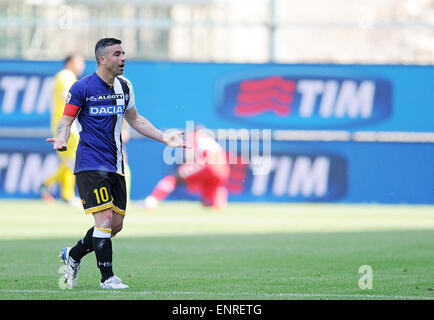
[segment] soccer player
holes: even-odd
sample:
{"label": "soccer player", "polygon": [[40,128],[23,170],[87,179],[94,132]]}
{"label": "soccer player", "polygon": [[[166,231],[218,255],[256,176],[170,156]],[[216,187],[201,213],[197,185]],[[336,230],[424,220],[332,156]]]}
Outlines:
{"label": "soccer player", "polygon": [[124,118],[132,128],[143,135],[164,143],[171,147],[187,147],[182,137],[182,132],[163,133],[152,125],[148,120],[138,114],[130,84],[118,76],[122,75],[126,64],[125,53],[119,39],[105,38],[96,42],[95,55],[97,63],[97,71],[77,81],[70,89],[63,114],[58,124],[56,138],[47,138],[47,142],[53,142],[53,148],[58,151],[66,151],[72,123],[76,119],[80,137],[74,169],[77,187],[81,198],[85,213],[93,215],[95,223],[75,246],[63,248],[60,254],[61,259],[65,266],[65,281],[68,287],[76,287],[78,280],[78,274],[81,259],[87,254],[94,251],[96,256],[97,264],[101,274],[100,287],[108,289],[124,289],[129,287],[119,278],[113,274],[112,239],[122,229],[127,199],[121,136],[122,124]]}
{"label": "soccer player", "polygon": [[[74,123],[71,127],[71,133],[68,142],[67,151],[63,152],[57,152],[60,160],[60,163],[55,174],[47,179],[41,187],[41,194],[44,200],[51,202],[56,201],[49,191],[49,186],[56,182],[59,183],[61,199],[73,205],[81,205],[79,199],[76,195],[75,188],[75,177],[73,173],[76,149],[79,141],[79,133]],[[55,75],[53,89],[53,106],[52,106],[50,123],[52,134],[55,135],[58,122],[62,116],[65,105],[65,101],[70,88],[77,81],[77,77],[81,75],[85,67],[85,62],[81,54],[74,54],[67,57],[64,62],[64,68]]]}
{"label": "soccer player", "polygon": [[145,198],[144,205],[146,209],[153,209],[172,192],[173,192],[178,184],[185,184],[188,191],[200,195],[202,204],[207,207],[218,209],[224,208],[227,204],[228,192],[226,185],[230,174],[230,168],[227,161],[225,151],[207,132],[205,128],[201,128],[193,133],[191,137],[187,137],[187,142],[193,146],[192,152],[194,157],[193,161],[182,164],[178,167],[173,175],[166,176],[158,182],[151,194]]}

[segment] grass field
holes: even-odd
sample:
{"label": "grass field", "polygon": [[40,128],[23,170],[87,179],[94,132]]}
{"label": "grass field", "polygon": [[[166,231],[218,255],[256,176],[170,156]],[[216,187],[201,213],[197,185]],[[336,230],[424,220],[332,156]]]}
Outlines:
{"label": "grass field", "polygon": [[[48,205],[40,201],[17,201],[1,200],[0,205],[0,299],[225,299],[257,300],[265,299],[434,299],[434,206],[331,205],[319,204],[231,204],[221,213],[203,209],[198,203],[167,202],[153,212],[146,212],[133,204],[129,205],[123,231],[113,239],[114,257],[114,272],[131,287],[123,291],[104,291],[99,288],[99,273],[93,253],[83,259],[77,289],[63,290],[58,286],[60,262],[57,256],[61,247],[74,245],[94,223],[92,217],[83,214],[81,210],[61,203]],[[361,265],[370,265],[373,271],[373,288],[364,290],[358,286]]]}

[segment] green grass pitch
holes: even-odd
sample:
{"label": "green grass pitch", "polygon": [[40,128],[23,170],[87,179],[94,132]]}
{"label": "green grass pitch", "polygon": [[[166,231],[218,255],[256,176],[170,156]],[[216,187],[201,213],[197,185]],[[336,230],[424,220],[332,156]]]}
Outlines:
{"label": "green grass pitch", "polygon": [[[114,257],[114,272],[131,287],[122,291],[104,291],[99,288],[99,274],[93,252],[83,259],[77,289],[62,289],[59,285],[61,263],[57,257],[61,247],[74,245],[93,224],[93,219],[79,209],[60,203],[48,205],[38,200],[28,201],[0,200],[0,299],[164,299],[203,300],[238,299],[242,300],[273,299],[434,299],[434,207],[427,206],[292,204],[230,203],[227,209],[220,212],[204,209],[198,203],[182,202],[166,202],[154,211],[147,212],[133,203],[129,205],[122,232],[113,239]],[[359,280],[365,273],[359,273],[359,268],[365,265],[372,267],[372,289],[359,288]]]}

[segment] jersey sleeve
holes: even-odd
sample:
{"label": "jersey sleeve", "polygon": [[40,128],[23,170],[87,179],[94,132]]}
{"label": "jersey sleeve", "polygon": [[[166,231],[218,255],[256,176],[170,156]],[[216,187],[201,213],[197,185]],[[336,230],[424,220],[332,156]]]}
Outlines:
{"label": "jersey sleeve", "polygon": [[132,109],[131,108],[136,106],[135,103],[135,96],[133,87],[130,81],[126,81],[127,84],[130,90],[129,96],[130,94],[128,105],[126,106],[126,110]]}
{"label": "jersey sleeve", "polygon": [[83,108],[85,104],[85,100],[82,88],[80,87],[79,82],[75,82],[70,89],[67,95],[66,99],[66,103],[65,107],[64,112],[65,115],[75,117],[75,116],[81,108]]}

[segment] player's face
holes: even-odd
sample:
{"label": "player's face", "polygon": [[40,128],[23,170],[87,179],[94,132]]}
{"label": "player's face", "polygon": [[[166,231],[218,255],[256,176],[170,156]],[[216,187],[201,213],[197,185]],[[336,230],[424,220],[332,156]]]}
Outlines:
{"label": "player's face", "polygon": [[85,66],[85,62],[82,56],[80,55],[78,55],[74,57],[72,61],[72,68],[77,77],[81,75],[83,73]]}
{"label": "player's face", "polygon": [[106,69],[111,72],[114,76],[121,75],[123,74],[126,59],[125,58],[125,53],[121,45],[117,44],[112,46],[107,47],[106,52],[104,56],[104,64]]}

